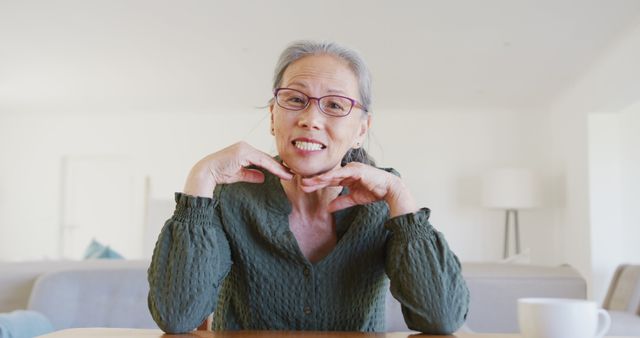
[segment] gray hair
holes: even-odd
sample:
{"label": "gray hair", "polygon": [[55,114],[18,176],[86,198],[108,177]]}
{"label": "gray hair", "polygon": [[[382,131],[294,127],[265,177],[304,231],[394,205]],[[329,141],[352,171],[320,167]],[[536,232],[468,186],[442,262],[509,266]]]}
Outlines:
{"label": "gray hair", "polygon": [[276,65],[273,82],[273,90],[280,87],[284,73],[290,64],[306,56],[328,54],[339,58],[347,62],[349,66],[356,76],[358,80],[359,94],[359,101],[363,106],[365,111],[368,111],[371,105],[371,76],[368,68],[363,59],[356,51],[332,42],[318,42],[306,40],[302,40],[293,42],[282,52]]}
{"label": "gray hair", "polygon": [[[364,108],[363,113],[366,114],[370,109],[372,100],[371,89],[371,76],[368,68],[363,59],[356,51],[332,42],[318,42],[306,40],[295,41],[288,45],[281,54],[276,65],[273,81],[273,91],[281,86],[283,76],[287,68],[296,61],[306,56],[321,55],[325,54],[333,56],[345,61],[356,76],[358,81],[359,95],[359,101]],[[345,155],[342,160],[342,165],[351,162],[359,162],[371,165],[375,165],[374,161],[363,148],[351,148]]]}

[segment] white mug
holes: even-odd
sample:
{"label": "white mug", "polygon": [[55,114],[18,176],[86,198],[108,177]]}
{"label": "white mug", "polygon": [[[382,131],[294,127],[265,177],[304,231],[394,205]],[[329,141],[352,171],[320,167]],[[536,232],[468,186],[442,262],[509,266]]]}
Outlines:
{"label": "white mug", "polygon": [[[526,338],[588,338],[601,337],[608,331],[611,321],[609,314],[604,310],[599,308],[595,302],[586,300],[554,298],[519,298],[518,303],[518,317],[521,334]],[[599,319],[602,318],[601,325]]]}

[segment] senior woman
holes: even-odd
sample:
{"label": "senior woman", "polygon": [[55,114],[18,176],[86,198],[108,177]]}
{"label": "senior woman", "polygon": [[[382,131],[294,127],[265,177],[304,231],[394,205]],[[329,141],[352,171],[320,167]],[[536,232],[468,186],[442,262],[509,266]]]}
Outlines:
{"label": "senior woman", "polygon": [[274,98],[269,102],[272,132],[279,156],[273,157],[241,141],[203,158],[190,170],[183,193],[176,193],[176,211],[160,232],[149,271],[149,308],[154,319],[164,331],[174,333],[191,331],[212,313],[214,330],[268,329],[285,330],[384,331],[385,293],[390,284],[392,294],[401,304],[405,321],[409,328],[427,333],[446,334],[453,332],[463,324],[468,309],[469,293],[461,274],[459,260],[449,249],[444,237],[428,222],[430,209],[419,209],[409,191],[394,170],[376,168],[362,148],[372,118],[368,111],[371,101],[369,72],[361,58],[353,51],[335,43],[294,42],[282,52],[276,68],[273,86]]}

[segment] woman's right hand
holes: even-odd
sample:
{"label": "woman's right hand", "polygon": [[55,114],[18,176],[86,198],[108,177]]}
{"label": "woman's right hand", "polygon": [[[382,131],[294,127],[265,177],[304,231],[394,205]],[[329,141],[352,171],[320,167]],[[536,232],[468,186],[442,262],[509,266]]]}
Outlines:
{"label": "woman's right hand", "polygon": [[283,179],[289,180],[294,177],[289,170],[280,163],[275,160],[269,155],[253,147],[245,142],[239,142],[217,152],[211,154],[198,161],[191,170],[188,176],[183,192],[188,195],[195,196],[207,197],[211,198],[216,185],[232,183],[241,181],[245,182],[260,183],[264,181],[264,174],[258,170],[254,169],[248,169],[245,167],[253,165],[263,168]]}

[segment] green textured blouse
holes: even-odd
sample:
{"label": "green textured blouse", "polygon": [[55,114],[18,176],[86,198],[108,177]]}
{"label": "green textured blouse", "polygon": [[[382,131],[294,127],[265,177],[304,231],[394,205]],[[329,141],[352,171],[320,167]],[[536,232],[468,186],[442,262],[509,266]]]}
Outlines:
{"label": "green textured blouse", "polygon": [[149,288],[148,303],[152,316],[162,330],[171,333],[181,333],[193,330],[213,311],[213,330],[286,330],[385,331],[385,293],[390,284],[391,293],[401,304],[405,321],[410,329],[433,334],[448,334],[458,329],[464,322],[468,309],[469,295],[457,257],[449,248],[442,234],[435,230],[429,222],[429,209],[424,208],[415,213],[390,218],[387,204],[382,201],[349,208],[333,213],[338,241],[333,250],[319,262],[312,263],[302,254],[288,223],[291,206],[278,177],[264,170],[265,182],[261,184],[239,183],[217,186],[212,199],[176,193],[177,206],[174,214],[165,224],[159,236],[148,273]]}

